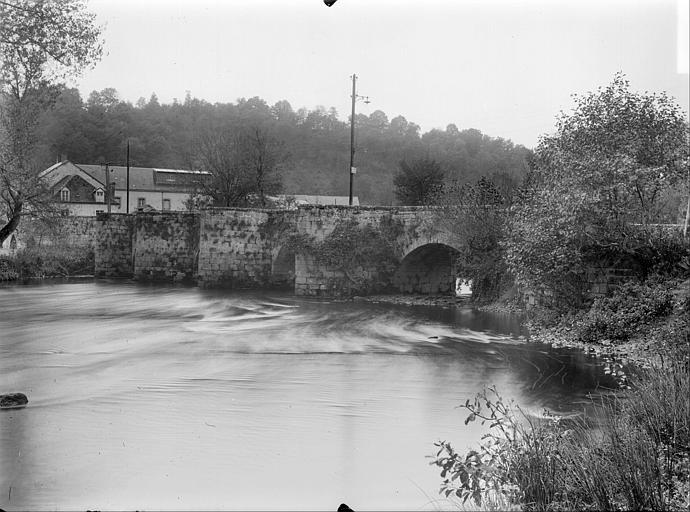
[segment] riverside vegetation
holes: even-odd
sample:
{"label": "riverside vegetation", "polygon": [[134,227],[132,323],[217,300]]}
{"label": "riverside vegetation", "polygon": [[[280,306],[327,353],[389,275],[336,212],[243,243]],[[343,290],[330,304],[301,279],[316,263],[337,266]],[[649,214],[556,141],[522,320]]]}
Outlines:
{"label": "riverside vegetation", "polygon": [[92,275],[94,266],[94,253],[91,247],[81,247],[59,243],[51,245],[30,245],[25,248],[18,250],[11,256],[0,256],[0,281],[8,281],[20,279],[54,277],[72,277],[82,275]]}
{"label": "riverside vegetation", "polygon": [[[488,180],[454,192],[467,205],[489,198],[506,208],[472,218],[459,229],[468,249],[458,259],[461,271],[479,285],[474,302],[520,302],[515,290],[529,290],[538,300],[526,313],[533,341],[576,347],[605,356],[607,372],[615,376],[620,388],[595,404],[597,415],[575,419],[552,416],[536,419],[501,397],[500,391],[492,387],[461,405],[469,412],[466,422],[479,421],[488,425],[488,432],[475,450],[459,454],[449,442],[439,441],[431,462],[441,470],[441,494],[489,510],[689,510],[690,501],[690,243],[677,227],[664,227],[685,213],[680,197],[688,197],[688,125],[683,112],[666,95],[632,93],[623,75],[617,75],[610,86],[577,98],[574,111],[558,119],[556,135],[544,137],[535,151],[533,166],[521,188],[508,195]],[[595,298],[588,292],[588,273],[597,268],[624,269],[606,295]]]}

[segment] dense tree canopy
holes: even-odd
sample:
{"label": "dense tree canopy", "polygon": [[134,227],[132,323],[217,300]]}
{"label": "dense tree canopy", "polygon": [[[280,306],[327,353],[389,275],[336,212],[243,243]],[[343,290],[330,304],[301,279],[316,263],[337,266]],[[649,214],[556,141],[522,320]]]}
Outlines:
{"label": "dense tree canopy", "polygon": [[508,260],[514,273],[523,285],[560,291],[562,297],[577,302],[583,286],[585,267],[592,261],[618,266],[623,260],[644,275],[654,262],[668,257],[661,243],[655,243],[659,230],[653,224],[677,221],[680,207],[678,190],[688,173],[688,126],[681,108],[664,94],[633,93],[623,76],[618,74],[610,85],[595,92],[577,97],[574,112],[559,116],[556,134],[542,138],[535,152],[535,167],[529,178],[525,196],[514,212],[508,238]]}
{"label": "dense tree canopy", "polygon": [[404,160],[399,163],[400,169],[393,179],[396,196],[401,204],[415,206],[433,204],[438,201],[443,189],[445,175],[440,165],[434,160],[425,158],[413,161],[410,165]]}
{"label": "dense tree canopy", "polygon": [[[160,103],[154,95],[148,100],[142,98],[135,104],[120,100],[113,89],[94,92],[84,101],[75,89],[62,89],[52,110],[43,117],[40,128],[41,143],[37,153],[44,165],[48,166],[63,156],[77,163],[110,161],[124,163],[126,143],[130,140],[132,165],[183,168],[199,168],[198,149],[201,135],[211,126],[224,131],[242,131],[256,125],[261,126],[282,149],[279,154],[284,193],[347,195],[349,184],[349,123],[341,120],[334,108],[295,109],[284,99],[270,106],[260,98],[242,98],[233,103],[210,103],[187,94],[182,102],[176,100],[171,104]],[[393,179],[401,159],[410,162],[428,157],[437,161],[449,181],[461,183],[473,182],[482,176],[503,176],[519,182],[527,167],[528,150],[503,139],[490,137],[475,130],[435,130],[421,136],[419,126],[399,115],[390,119],[380,110],[368,115],[356,115],[357,163],[354,192],[363,204],[391,205],[395,202]]]}

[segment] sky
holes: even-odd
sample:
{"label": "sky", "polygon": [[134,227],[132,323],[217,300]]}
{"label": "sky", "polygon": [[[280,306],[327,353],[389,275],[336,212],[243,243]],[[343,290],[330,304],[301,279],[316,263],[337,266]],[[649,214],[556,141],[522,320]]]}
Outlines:
{"label": "sky", "polygon": [[574,107],[573,94],[584,94],[609,84],[617,71],[624,72],[634,91],[667,92],[688,112],[689,94],[688,57],[688,0],[338,0],[330,9],[320,0],[90,0],[87,5],[104,29],[105,54],[102,60],[74,83],[86,99],[91,91],[114,87],[122,99],[134,102],[155,92],[160,102],[182,101],[187,93],[210,102],[234,102],[239,98],[260,97],[270,104],[286,99],[295,108],[335,107],[344,122],[351,111],[352,73],[357,74],[357,94],[369,96],[371,103],[357,102],[357,114],[383,110],[390,120],[399,114],[421,126],[423,132],[453,123],[460,129],[475,128],[489,135],[534,148],[540,136],[554,131],[556,114]]}

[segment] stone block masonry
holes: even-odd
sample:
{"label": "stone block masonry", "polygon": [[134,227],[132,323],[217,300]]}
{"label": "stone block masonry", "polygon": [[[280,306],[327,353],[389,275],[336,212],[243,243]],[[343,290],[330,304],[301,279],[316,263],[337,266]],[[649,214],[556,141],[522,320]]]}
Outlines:
{"label": "stone block masonry", "polygon": [[135,221],[135,216],[123,214],[99,214],[96,219],[97,223],[97,234],[94,245],[95,259],[95,277],[132,277],[134,268],[133,263],[133,237]]}
{"label": "stone block masonry", "polygon": [[[439,208],[415,207],[365,207],[305,206],[292,210],[277,210],[230,208],[212,208],[193,213],[148,213],[99,215],[92,226],[87,221],[71,218],[64,229],[68,237],[81,244],[90,237],[95,251],[95,274],[100,277],[126,277],[141,280],[195,280],[204,287],[253,288],[278,286],[293,290],[296,295],[331,296],[375,292],[377,288],[406,293],[453,294],[458,271],[456,263],[462,244],[452,224],[446,221],[447,212]],[[385,243],[395,254],[387,253],[383,266],[362,257],[366,262],[359,266],[351,261],[337,269],[322,262],[334,259],[318,260],[309,251],[316,251],[319,243],[327,241],[337,226],[347,227],[350,222],[361,228],[369,224],[375,231],[361,231],[372,236],[386,235]],[[590,295],[605,294],[615,277],[609,268],[590,277]],[[290,244],[286,235],[295,235]],[[304,246],[295,245],[300,238]]]}
{"label": "stone block masonry", "polygon": [[133,254],[133,274],[135,279],[140,280],[186,281],[193,280],[196,276],[199,247],[199,231],[200,215],[195,213],[186,213],[176,212],[156,213],[139,213],[135,215]]}
{"label": "stone block masonry", "polygon": [[[13,234],[17,249],[36,246],[45,246],[64,245],[76,247],[86,247],[94,249],[99,228],[96,217],[77,217],[73,216],[65,217],[60,216],[41,218],[33,218],[29,216],[22,220],[18,228]],[[5,245],[9,246],[9,240]]]}
{"label": "stone block masonry", "polygon": [[284,211],[231,208],[215,209],[204,210],[201,214],[199,240],[198,283],[204,287],[214,287],[219,286],[233,288],[260,287],[268,285],[271,279],[273,240],[261,227],[269,225],[269,219]]}

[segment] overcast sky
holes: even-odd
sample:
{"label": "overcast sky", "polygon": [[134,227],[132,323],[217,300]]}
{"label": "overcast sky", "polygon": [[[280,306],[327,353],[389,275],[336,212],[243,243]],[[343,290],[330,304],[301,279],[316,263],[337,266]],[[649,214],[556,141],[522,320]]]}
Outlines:
{"label": "overcast sky", "polygon": [[358,74],[358,93],[371,97],[371,104],[357,103],[357,112],[369,114],[380,108],[391,118],[401,114],[427,131],[454,123],[461,129],[471,128],[533,147],[541,134],[553,132],[555,114],[573,107],[571,94],[591,91],[610,82],[617,71],[625,72],[634,90],[667,91],[688,111],[688,0],[533,0],[529,1],[457,0],[338,0],[330,9],[319,0],[90,0],[88,5],[104,26],[106,56],[76,82],[85,99],[91,91],[113,86],[123,99],[134,102],[155,92],[161,102],[184,99],[186,92],[211,102],[233,102],[242,97],[260,96],[270,104],[285,98],[295,108],[335,107],[344,121],[350,110],[351,74]]}

